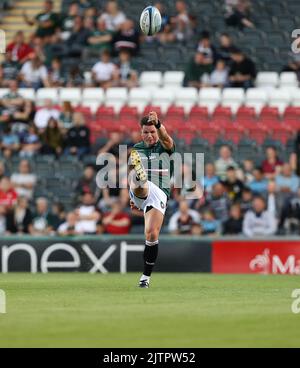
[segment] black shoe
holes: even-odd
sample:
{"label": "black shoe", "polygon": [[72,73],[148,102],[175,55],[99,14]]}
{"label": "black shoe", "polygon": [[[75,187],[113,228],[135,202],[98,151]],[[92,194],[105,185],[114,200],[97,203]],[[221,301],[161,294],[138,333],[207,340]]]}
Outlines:
{"label": "black shoe", "polygon": [[149,288],[149,286],[150,286],[148,281],[146,280],[142,280],[140,281],[139,282],[139,287],[142,288]]}

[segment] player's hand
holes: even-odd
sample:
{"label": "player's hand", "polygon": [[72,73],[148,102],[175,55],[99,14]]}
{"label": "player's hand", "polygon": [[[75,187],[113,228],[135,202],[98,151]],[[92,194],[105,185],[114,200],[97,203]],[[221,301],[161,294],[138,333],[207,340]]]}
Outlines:
{"label": "player's hand", "polygon": [[159,121],[157,114],[155,111],[151,111],[149,114],[149,116],[148,121],[150,122],[154,122],[155,125],[157,125]]}

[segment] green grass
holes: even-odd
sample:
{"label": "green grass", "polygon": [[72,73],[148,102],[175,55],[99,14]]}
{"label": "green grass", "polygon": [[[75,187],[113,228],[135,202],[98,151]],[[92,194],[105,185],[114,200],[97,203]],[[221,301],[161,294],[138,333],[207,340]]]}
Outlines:
{"label": "green grass", "polygon": [[121,274],[98,275],[67,273],[69,274],[14,274],[0,275],[0,289],[5,290],[7,297],[7,314],[0,314],[0,347],[198,347],[300,347],[300,314],[296,315],[291,312],[291,293],[293,289],[300,288],[300,278],[296,276],[217,275],[207,274],[155,274],[150,289],[137,289],[138,274],[119,275]]}

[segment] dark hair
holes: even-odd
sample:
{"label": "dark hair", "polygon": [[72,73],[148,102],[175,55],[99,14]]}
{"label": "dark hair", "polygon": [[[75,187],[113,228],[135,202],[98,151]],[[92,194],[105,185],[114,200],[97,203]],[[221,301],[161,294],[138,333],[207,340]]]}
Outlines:
{"label": "dark hair", "polygon": [[151,121],[149,121],[149,116],[145,116],[141,119],[140,124],[141,127],[146,126],[151,126],[155,124]]}
{"label": "dark hair", "polygon": [[226,170],[227,171],[235,171],[236,170],[234,166],[228,166]]}

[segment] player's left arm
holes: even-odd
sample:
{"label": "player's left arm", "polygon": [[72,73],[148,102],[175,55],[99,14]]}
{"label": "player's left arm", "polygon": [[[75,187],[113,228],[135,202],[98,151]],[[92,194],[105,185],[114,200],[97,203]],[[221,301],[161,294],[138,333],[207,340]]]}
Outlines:
{"label": "player's left arm", "polygon": [[157,129],[158,136],[160,141],[162,145],[167,151],[171,151],[172,150],[174,146],[174,142],[173,140],[167,132],[166,128],[165,127],[159,120],[156,112],[150,112],[149,115],[149,121],[153,121]]}

